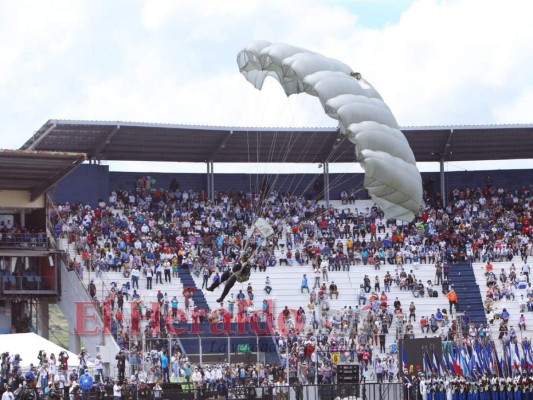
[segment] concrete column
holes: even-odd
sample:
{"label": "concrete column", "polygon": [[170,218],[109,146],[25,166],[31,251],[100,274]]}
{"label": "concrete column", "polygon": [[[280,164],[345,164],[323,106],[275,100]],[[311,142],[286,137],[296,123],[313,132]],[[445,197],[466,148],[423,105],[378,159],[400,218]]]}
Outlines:
{"label": "concrete column", "polygon": [[207,166],[207,196],[209,200],[214,201],[214,192],[215,194],[214,185],[214,164],[212,160],[209,160],[206,162]]}
{"label": "concrete column", "polygon": [[23,210],[21,211],[20,212],[20,224],[21,228],[25,228],[25,211]]}
{"label": "concrete column", "polygon": [[38,306],[38,311],[37,328],[39,335],[45,338],[45,339],[49,339],[49,303],[45,301],[39,301]]}
{"label": "concrete column", "polygon": [[439,163],[440,169],[440,189],[442,201],[442,206],[446,208],[446,200],[445,179],[444,165],[444,161],[442,158]]}
{"label": "concrete column", "polygon": [[79,336],[76,332],[75,327],[75,321],[70,321],[69,319],[68,323],[69,341],[69,351],[70,351],[75,354],[79,354],[81,349],[80,337]]}
{"label": "concrete column", "polygon": [[329,174],[329,163],[324,161],[323,165],[323,169],[324,189],[324,199],[326,203],[326,207],[329,208],[330,204],[330,195]]}

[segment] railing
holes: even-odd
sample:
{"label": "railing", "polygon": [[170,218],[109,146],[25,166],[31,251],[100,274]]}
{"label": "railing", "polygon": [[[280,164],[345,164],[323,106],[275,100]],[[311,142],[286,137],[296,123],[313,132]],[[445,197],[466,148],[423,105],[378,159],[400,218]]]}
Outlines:
{"label": "railing", "polygon": [[46,232],[40,232],[38,233],[0,233],[0,249],[21,249],[25,250],[30,249],[40,250],[48,248]]}
{"label": "railing", "polygon": [[0,276],[0,287],[3,292],[16,291],[33,291],[31,292],[40,291],[56,291],[56,287],[48,287],[44,282],[41,276],[30,275],[18,276],[8,275],[10,276]]}
{"label": "railing", "polygon": [[[261,399],[268,400],[326,400],[343,399],[380,400],[399,400],[403,398],[405,389],[401,383],[375,383],[307,385],[295,386],[292,381],[290,387],[286,386],[279,388],[275,386],[266,387],[250,385],[241,385],[228,388],[227,400],[236,400]],[[191,400],[204,400],[217,398],[216,383],[197,386],[183,380],[179,383],[162,383],[162,399]],[[99,387],[93,387],[88,397],[92,400],[102,398],[102,396],[112,398],[113,390],[111,384]],[[139,399],[136,386],[128,384],[123,387],[123,396],[126,392],[129,398]],[[151,393],[154,384],[148,384]],[[412,394],[410,398],[415,398]]]}
{"label": "railing", "polygon": [[[70,243],[67,243],[67,247],[66,251],[60,248],[58,241],[59,237],[53,233],[51,228],[53,225],[50,219],[50,213],[47,214],[47,231],[50,244],[54,249],[60,250],[60,257],[66,272],[67,270],[69,274],[75,274],[75,278],[80,284],[75,286],[81,291],[78,298],[86,298],[95,301],[91,296],[88,289],[83,280],[74,267],[75,263],[75,259],[72,259],[69,252]],[[97,317],[96,321],[102,325],[99,326],[104,326],[104,317],[100,308],[101,307],[95,307],[95,311],[98,317]],[[60,237],[70,235],[74,238],[79,238],[79,235],[64,233]],[[48,200],[51,208],[55,208],[55,205],[49,197]],[[113,343],[116,344],[117,337],[113,334]],[[102,339],[101,343],[105,342],[104,338],[102,333]],[[129,361],[126,361],[126,365],[129,365]],[[90,268],[89,264],[86,268]],[[61,280],[65,280],[64,276]],[[117,353],[118,351],[118,344],[117,346]]]}

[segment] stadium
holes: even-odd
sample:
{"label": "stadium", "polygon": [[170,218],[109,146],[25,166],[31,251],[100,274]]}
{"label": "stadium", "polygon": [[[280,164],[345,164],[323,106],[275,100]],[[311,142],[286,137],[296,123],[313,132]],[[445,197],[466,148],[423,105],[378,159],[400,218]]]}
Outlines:
{"label": "stadium", "polygon": [[[265,129],[187,126],[141,123],[49,120],[17,150],[1,150],[0,232],[2,317],[2,383],[23,399],[43,394],[50,398],[157,398],[404,399],[525,399],[533,397],[533,357],[530,338],[533,304],[528,259],[531,255],[531,170],[445,173],[445,162],[529,159],[533,145],[532,125],[516,125],[400,128],[377,92],[361,75],[344,64],[292,46],[252,41],[238,56],[239,71],[258,89],[267,75],[278,79],[287,95],[305,92],[319,98],[326,114],[340,121],[337,129]],[[164,161],[206,164],[206,173],[112,172],[101,161]],[[300,174],[271,172],[268,164],[319,164],[318,170]],[[359,162],[366,173],[329,173],[332,164]],[[215,165],[227,162],[243,164],[240,174],[215,173]],[[440,173],[419,173],[415,161],[439,163]],[[249,173],[251,163],[267,164],[264,173]],[[63,317],[51,326],[51,314]]]}
{"label": "stadium", "polygon": [[[245,164],[247,141],[262,141],[263,148],[314,133],[285,130],[272,131],[50,120],[19,150],[1,152],[2,176],[2,250],[2,294],[5,310],[1,325],[2,333],[34,331],[43,337],[53,339],[48,323],[50,304],[58,304],[68,323],[69,375],[83,349],[89,356],[86,365],[95,377],[119,377],[116,357],[122,349],[127,355],[125,376],[153,383],[159,377],[169,387],[183,385],[181,396],[187,396],[195,365],[214,371],[234,367],[233,397],[240,397],[243,386],[268,376],[291,381],[290,397],[296,396],[292,383],[298,378],[303,384],[302,396],[312,398],[362,396],[363,387],[367,398],[396,398],[409,394],[403,380],[404,372],[442,377],[483,375],[486,364],[495,368],[503,379],[529,376],[532,290],[522,271],[530,253],[528,221],[510,216],[529,203],[531,171],[483,171],[422,174],[427,208],[418,216],[417,223],[401,225],[394,221],[384,221],[372,200],[360,189],[362,176],[346,174],[319,174],[286,175],[216,174],[208,163],[207,174],[117,173],[98,163],[99,159],[145,161],[153,159],[175,159],[176,149],[187,147],[187,161],[215,163],[231,159]],[[213,275],[222,271],[228,256],[248,239],[253,197],[265,189],[290,202],[305,198],[317,207],[295,212],[276,230],[276,240],[259,244],[262,252],[248,282],[237,283],[233,289],[234,300],[220,304],[215,301],[221,292],[205,290],[204,278],[213,264]],[[532,145],[524,142],[533,128],[525,126],[403,129],[418,159],[431,158],[447,149],[447,157],[489,159],[492,152],[483,153],[474,143],[481,141],[500,150],[501,159],[513,158]],[[227,240],[210,242],[190,228],[172,234],[172,214],[168,221],[151,221],[159,213],[157,204],[171,192],[181,193],[181,203],[226,208],[212,226],[228,231]],[[154,272],[155,280],[149,290],[147,275],[140,274],[135,295],[131,273],[136,263],[145,264],[146,255],[137,258],[136,250],[121,260],[121,237],[130,248],[150,253],[155,242],[164,238],[162,255],[181,245],[196,257],[183,254],[181,262]],[[465,199],[486,195],[490,201],[451,223],[469,239],[456,243],[445,229],[438,241],[420,240],[420,236],[432,238],[422,226],[430,226],[439,206],[455,215]],[[336,130],[320,130],[320,136],[332,146],[315,146],[306,157],[326,163],[340,135]],[[435,322],[434,314],[449,307],[442,280],[458,293],[458,306]],[[243,231],[226,223],[241,206]],[[163,350],[169,357],[169,377],[164,378],[158,358]],[[21,370],[39,364],[36,353],[22,357]],[[330,261],[326,272],[316,265],[317,253]],[[364,241],[380,243],[371,255],[361,247]],[[506,309],[509,328],[502,336],[502,309]],[[116,249],[118,260],[106,258],[105,246]],[[172,297],[177,296],[177,318],[164,318],[172,313]],[[486,344],[493,343],[490,362],[485,364]],[[119,311],[117,292],[129,293]],[[257,385],[258,396],[268,396],[270,388]],[[199,256],[203,249],[219,249],[220,254]],[[435,279],[440,256],[443,268],[440,282]],[[491,277],[495,275],[500,292],[494,295]],[[493,213],[498,216],[488,230],[486,218]],[[332,240],[310,241],[314,232]],[[287,163],[303,156],[296,152],[285,157]],[[251,158],[270,162],[267,152]],[[337,284],[338,298],[330,292],[329,283]],[[203,395],[216,391],[210,380]],[[366,295],[361,295],[361,286],[372,286]],[[477,346],[483,346],[478,360],[474,355]],[[519,315],[524,315],[524,329],[520,329]],[[325,290],[319,286],[324,277],[328,280]],[[278,369],[288,358],[290,368]],[[423,285],[413,287],[412,276]],[[238,372],[245,365],[243,383]],[[176,226],[185,218],[174,216]],[[272,290],[265,290],[267,275]],[[424,316],[430,329],[423,329]],[[322,188],[330,182],[329,194]],[[129,229],[133,220],[139,229]],[[428,298],[428,289],[438,293]],[[398,247],[393,256],[386,251]],[[116,246],[105,243],[115,238]]]}

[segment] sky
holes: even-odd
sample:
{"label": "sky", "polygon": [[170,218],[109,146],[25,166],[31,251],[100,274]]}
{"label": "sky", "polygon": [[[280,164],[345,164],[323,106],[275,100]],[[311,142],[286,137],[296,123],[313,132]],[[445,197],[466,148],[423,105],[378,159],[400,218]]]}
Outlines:
{"label": "sky", "polygon": [[[337,122],[325,116],[317,100],[307,95],[297,95],[287,99],[278,85],[272,80],[260,91],[252,87],[237,70],[236,55],[250,41],[258,39],[286,43],[305,48],[342,61],[361,73],[381,94],[402,127],[448,125],[533,124],[533,30],[531,24],[533,1],[529,0],[408,0],[193,0],[0,0],[0,148],[17,149],[49,119],[124,121],[198,125],[254,127],[335,127]],[[522,160],[505,166],[533,167],[533,161]],[[464,162],[446,166],[451,170],[469,169]]]}

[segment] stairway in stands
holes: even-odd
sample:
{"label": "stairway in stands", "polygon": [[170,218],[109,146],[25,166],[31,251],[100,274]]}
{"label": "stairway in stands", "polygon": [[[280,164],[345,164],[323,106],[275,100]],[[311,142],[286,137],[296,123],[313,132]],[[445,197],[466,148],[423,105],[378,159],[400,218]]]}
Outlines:
{"label": "stairway in stands", "polygon": [[457,294],[458,302],[458,312],[467,312],[471,322],[477,325],[487,323],[486,316],[484,311],[483,302],[479,286],[476,279],[473,267],[470,263],[457,263],[455,264],[450,264],[449,281]]}
{"label": "stairway in stands", "polygon": [[203,308],[208,311],[210,311],[210,308],[207,302],[203,292],[200,288],[198,288],[194,280],[190,270],[187,268],[178,268],[178,276],[180,279],[184,288],[193,288],[195,289],[193,293],[192,298],[194,305],[200,309]]}

